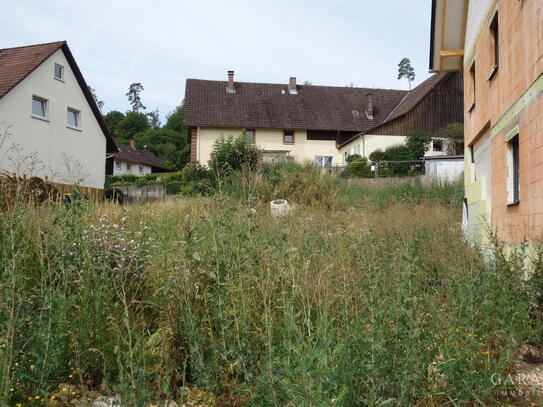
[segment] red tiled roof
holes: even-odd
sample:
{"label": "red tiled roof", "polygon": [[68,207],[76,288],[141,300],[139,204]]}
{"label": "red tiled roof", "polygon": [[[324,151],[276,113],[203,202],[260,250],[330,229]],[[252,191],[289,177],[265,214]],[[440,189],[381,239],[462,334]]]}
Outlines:
{"label": "red tiled roof", "polygon": [[[185,97],[184,126],[255,128],[300,129],[363,132],[383,122],[408,92],[399,90],[303,85],[297,86],[297,94],[289,94],[287,84],[235,82],[235,93],[226,93],[226,81],[218,81],[187,79]],[[373,120],[367,119],[368,94],[372,95],[374,109]]]}
{"label": "red tiled roof", "polygon": [[64,41],[50,43],[26,46],[14,48],[0,49],[0,99],[27,76],[57,50],[67,43]]}
{"label": "red tiled roof", "polygon": [[115,143],[119,151],[113,155],[117,159],[134,163],[139,163],[151,166],[161,170],[169,170],[163,163],[155,154],[150,151],[145,150],[129,145],[119,143]]}
{"label": "red tiled roof", "polygon": [[48,43],[11,48],[0,49],[0,98],[4,97],[7,93],[23,80],[55,52],[59,49],[62,49],[79,84],[100,126],[107,141],[107,153],[116,152],[115,143],[107,127],[92,95],[82,75],[68,46],[66,41],[59,41]]}

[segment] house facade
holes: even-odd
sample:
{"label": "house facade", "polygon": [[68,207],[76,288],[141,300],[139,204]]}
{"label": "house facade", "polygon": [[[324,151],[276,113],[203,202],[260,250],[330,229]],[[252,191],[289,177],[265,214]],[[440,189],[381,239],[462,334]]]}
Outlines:
{"label": "house facade", "polygon": [[527,239],[533,242],[541,237],[543,222],[543,2],[535,0],[472,0],[458,1],[434,0],[432,6],[432,24],[430,66],[431,71],[460,70],[464,72],[465,152],[465,177],[467,216],[467,231],[475,240],[485,243],[488,224],[496,232],[499,240],[513,246]]}
{"label": "house facade", "polygon": [[[462,121],[462,87],[458,86],[454,91],[450,90],[459,74],[437,74],[411,91],[346,87],[298,85],[294,76],[285,84],[234,82],[234,73],[229,71],[227,81],[215,81],[188,79],[186,84],[184,124],[188,129],[191,146],[191,160],[207,165],[215,142],[220,136],[235,136],[243,133],[250,140],[256,143],[263,151],[265,160],[273,161],[282,157],[290,157],[300,162],[309,161],[325,166],[345,164],[348,155],[359,154],[367,157],[376,149],[403,143],[407,132],[417,129],[434,132],[447,124]],[[442,109],[443,115],[438,111],[440,106],[451,101],[457,106],[453,109]],[[428,103],[437,94],[440,103]],[[453,95],[447,101],[443,97]],[[427,120],[431,114],[433,119]]]}
{"label": "house facade", "polygon": [[106,164],[106,175],[129,175],[142,176],[153,173],[158,173],[167,172],[168,168],[164,164],[154,153],[145,149],[138,148],[135,141],[131,140],[130,145],[116,143],[118,151],[108,158]]}
{"label": "house facade", "polygon": [[115,152],[116,148],[112,137],[109,133],[98,108],[67,44],[59,42],[0,50],[0,173],[4,173],[30,177],[35,176],[60,184],[72,185],[76,184],[101,191],[104,187],[106,154]]}

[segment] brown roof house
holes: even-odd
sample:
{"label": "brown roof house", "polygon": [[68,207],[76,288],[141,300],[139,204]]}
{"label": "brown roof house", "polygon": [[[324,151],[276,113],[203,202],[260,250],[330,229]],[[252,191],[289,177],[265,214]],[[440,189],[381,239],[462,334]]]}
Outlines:
{"label": "brown roof house", "polygon": [[262,148],[266,156],[289,156],[299,161],[313,161],[324,166],[344,164],[346,156],[357,153],[366,157],[374,150],[403,142],[407,131],[419,129],[433,133],[450,122],[462,122],[462,79],[460,74],[436,74],[411,91],[346,87],[298,85],[294,76],[285,84],[234,82],[234,71],[228,71],[228,81],[217,81],[188,79],[186,84],[184,125],[188,128],[191,145],[191,159],[207,164],[215,141],[221,136],[244,134]]}
{"label": "brown roof house", "polygon": [[108,157],[106,165],[106,175],[121,175],[132,174],[137,176],[141,176],[153,173],[167,172],[168,168],[163,163],[154,153],[145,149],[138,148],[135,141],[132,140],[129,145],[119,143],[115,143],[119,151]]}
{"label": "brown roof house", "polygon": [[51,43],[4,49],[0,49],[0,172],[22,176],[47,178],[60,184],[76,184],[93,189],[102,190],[104,185],[106,155],[117,151],[114,141],[105,124],[103,118],[66,42],[62,41]]}

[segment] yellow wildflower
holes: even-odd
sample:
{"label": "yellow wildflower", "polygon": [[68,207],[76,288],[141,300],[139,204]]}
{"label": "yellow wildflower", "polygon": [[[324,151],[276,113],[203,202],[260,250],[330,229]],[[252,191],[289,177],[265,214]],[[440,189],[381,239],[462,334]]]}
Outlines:
{"label": "yellow wildflower", "polygon": [[69,390],[65,387],[63,387],[62,390],[63,392],[67,392]]}
{"label": "yellow wildflower", "polygon": [[40,397],[41,396],[37,395],[35,397],[36,400],[40,399]]}
{"label": "yellow wildflower", "polygon": [[17,407],[22,407],[22,404],[21,403],[17,403],[16,406]]}
{"label": "yellow wildflower", "polygon": [[14,388],[10,388],[9,391],[12,392],[14,391]]}
{"label": "yellow wildflower", "polygon": [[67,377],[72,378],[73,378],[73,375],[71,374]]}
{"label": "yellow wildflower", "polygon": [[73,395],[77,394],[73,391],[70,393]]}

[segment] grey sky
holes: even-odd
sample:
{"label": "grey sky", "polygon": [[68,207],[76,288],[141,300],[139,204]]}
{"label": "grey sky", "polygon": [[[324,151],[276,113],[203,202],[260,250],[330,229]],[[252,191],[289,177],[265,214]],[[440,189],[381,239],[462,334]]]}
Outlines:
{"label": "grey sky", "polygon": [[21,0],[0,0],[0,48],[63,40],[67,41],[88,83],[95,88],[99,98],[105,102],[104,111],[130,109],[125,94],[129,83],[141,82],[145,88],[142,98],[148,110],[159,109],[163,116],[183,100],[185,78],[195,78],[225,80],[228,68],[236,71],[236,80],[279,83],[286,83],[289,76],[296,76],[299,83],[309,79],[313,84],[342,86],[353,83],[357,86],[407,89],[407,80],[397,81],[397,65],[401,58],[410,57],[416,72],[416,85],[428,77],[430,0],[290,0],[198,0],[150,0],[146,1],[124,0],[53,1]]}

